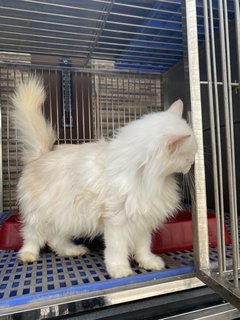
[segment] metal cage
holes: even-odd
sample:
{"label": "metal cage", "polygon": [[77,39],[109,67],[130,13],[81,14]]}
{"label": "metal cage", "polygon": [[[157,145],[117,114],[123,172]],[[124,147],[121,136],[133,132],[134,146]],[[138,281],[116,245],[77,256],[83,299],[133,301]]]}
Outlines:
{"label": "metal cage", "polygon": [[[149,272],[134,266],[134,275],[128,278],[115,280],[110,279],[105,269],[101,250],[94,248],[92,252],[82,258],[59,258],[48,252],[44,253],[39,261],[31,265],[21,265],[17,260],[15,251],[0,250],[0,317],[8,319],[21,312],[25,317],[35,319],[50,318],[166,294],[207,285],[213,288],[234,306],[240,309],[240,296],[238,275],[239,265],[239,253],[238,210],[240,177],[237,162],[240,157],[238,142],[239,137],[240,59],[240,17],[238,0],[196,0],[191,1],[171,0],[139,1],[90,0],[74,1],[0,0],[0,51],[1,163],[0,204],[2,221],[9,216],[9,212],[16,209],[15,188],[21,169],[19,158],[20,148],[14,123],[10,124],[10,97],[19,79],[27,78],[32,73],[41,75],[47,90],[47,99],[44,105],[45,115],[56,129],[58,143],[87,143],[103,138],[109,139],[118,128],[146,113],[164,110],[174,99],[181,98],[187,107],[186,116],[192,125],[197,139],[198,149],[194,167],[194,179],[195,187],[192,193],[191,209],[193,213],[194,249],[163,254],[168,268],[159,272]],[[211,210],[216,214],[217,248],[209,248],[207,210]],[[232,238],[232,245],[225,245],[225,225]],[[234,315],[239,314],[233,307],[227,307]]]}

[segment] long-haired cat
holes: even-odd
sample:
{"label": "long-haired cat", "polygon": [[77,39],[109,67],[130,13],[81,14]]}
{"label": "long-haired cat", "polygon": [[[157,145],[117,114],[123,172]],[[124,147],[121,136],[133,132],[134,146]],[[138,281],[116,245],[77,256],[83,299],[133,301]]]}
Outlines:
{"label": "long-haired cat", "polygon": [[20,140],[23,144],[23,170],[18,184],[17,193],[23,226],[22,232],[24,243],[19,253],[19,258],[24,262],[32,262],[38,259],[40,248],[47,244],[60,256],[80,256],[86,253],[86,247],[72,243],[73,237],[93,237],[103,233],[105,242],[105,261],[107,270],[112,278],[125,277],[133,274],[128,258],[132,256],[139,265],[146,269],[159,270],[165,267],[163,260],[151,252],[151,232],[163,224],[165,220],[175,212],[179,205],[180,195],[175,173],[187,173],[193,163],[197,147],[193,131],[182,117],[183,106],[180,100],[173,103],[167,111],[146,115],[120,129],[112,140],[79,145],[55,145],[55,132],[43,116],[42,107],[45,97],[45,92],[42,81],[34,76],[19,85],[12,100],[15,108],[12,115],[17,124]]}

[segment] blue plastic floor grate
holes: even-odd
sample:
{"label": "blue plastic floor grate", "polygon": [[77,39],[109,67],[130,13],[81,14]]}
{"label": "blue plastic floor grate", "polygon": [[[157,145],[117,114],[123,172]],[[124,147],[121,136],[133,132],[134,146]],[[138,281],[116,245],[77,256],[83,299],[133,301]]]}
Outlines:
{"label": "blue plastic floor grate", "polygon": [[28,297],[32,300],[37,294],[39,299],[42,294],[48,294],[52,296],[55,292],[63,296],[73,292],[73,288],[78,288],[74,292],[85,292],[103,289],[146,281],[176,275],[193,271],[193,252],[184,251],[174,254],[170,253],[162,255],[166,263],[166,269],[159,272],[153,272],[144,270],[133,265],[135,275],[127,278],[114,280],[110,278],[106,271],[103,256],[103,252],[99,250],[86,255],[82,257],[60,257],[56,256],[52,253],[44,253],[37,262],[29,264],[24,264],[17,260],[17,251],[0,251],[0,307],[9,306],[13,306],[19,303],[15,298],[24,297],[24,303],[28,302]]}
{"label": "blue plastic floor grate", "polygon": [[[166,264],[165,270],[154,272],[148,271],[140,268],[133,263],[134,275],[127,278],[119,279],[111,279],[106,271],[103,256],[103,250],[96,250],[82,257],[59,257],[52,253],[43,253],[37,262],[29,264],[23,264],[17,258],[17,251],[0,251],[0,309],[25,304],[39,300],[50,299],[62,297],[69,295],[96,291],[132,284],[184,274],[190,273],[194,271],[194,254],[192,250],[187,250],[171,253],[171,252],[161,255]],[[210,248],[210,259],[213,267],[217,266],[217,248]],[[231,261],[232,252],[231,245],[226,246],[227,267],[231,265]]]}
{"label": "blue plastic floor grate", "polygon": [[44,292],[51,290],[65,288],[77,285],[107,280],[109,277],[105,270],[101,253],[90,254],[81,258],[63,257],[58,257],[51,253],[43,254],[39,260],[35,263],[29,264],[23,264],[17,260],[17,252],[11,251],[0,251],[0,281],[1,297],[5,299],[13,296],[30,294]]}

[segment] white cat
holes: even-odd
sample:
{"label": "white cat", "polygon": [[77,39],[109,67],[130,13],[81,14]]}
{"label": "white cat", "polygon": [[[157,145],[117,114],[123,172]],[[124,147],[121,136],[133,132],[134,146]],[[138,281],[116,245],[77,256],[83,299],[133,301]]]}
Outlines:
{"label": "white cat", "polygon": [[55,134],[49,123],[44,119],[41,108],[45,98],[45,91],[41,80],[31,76],[28,81],[21,83],[16,90],[13,99],[14,111],[12,115],[16,121],[20,140],[23,144],[23,158],[24,166],[18,185],[17,193],[23,225],[22,234],[25,242],[19,253],[19,258],[24,262],[31,262],[38,259],[40,248],[47,244],[60,256],[76,256],[85,254],[88,250],[82,245],[76,245],[70,240],[75,237],[93,237],[103,233],[105,242],[105,261],[107,270],[112,278],[125,277],[132,274],[128,256],[133,256],[137,263],[145,269],[159,270],[164,268],[164,262],[160,257],[151,253],[151,234],[154,229],[162,225],[167,218],[173,214],[179,206],[180,198],[178,185],[174,173],[187,173],[193,163],[197,147],[193,131],[182,117],[183,106],[181,100],[175,101],[167,111],[150,114],[130,123],[120,130],[112,140],[79,145],[64,145],[54,146]]}

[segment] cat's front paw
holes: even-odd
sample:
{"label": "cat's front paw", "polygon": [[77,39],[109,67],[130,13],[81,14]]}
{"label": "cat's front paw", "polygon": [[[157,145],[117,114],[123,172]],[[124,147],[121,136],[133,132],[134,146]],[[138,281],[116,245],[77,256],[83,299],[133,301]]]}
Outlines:
{"label": "cat's front paw", "polygon": [[164,269],[165,265],[165,264],[162,258],[158,256],[152,254],[151,256],[145,256],[144,258],[138,259],[138,262],[140,267],[148,270],[160,270]]}
{"label": "cat's front paw", "polygon": [[117,266],[108,266],[107,269],[108,272],[112,279],[113,278],[118,278],[127,277],[134,274],[133,270],[128,266],[123,266],[119,265]]}
{"label": "cat's front paw", "polygon": [[38,260],[38,256],[31,252],[23,252],[25,251],[21,252],[21,250],[18,255],[18,259],[22,261],[24,263],[30,263]]}

